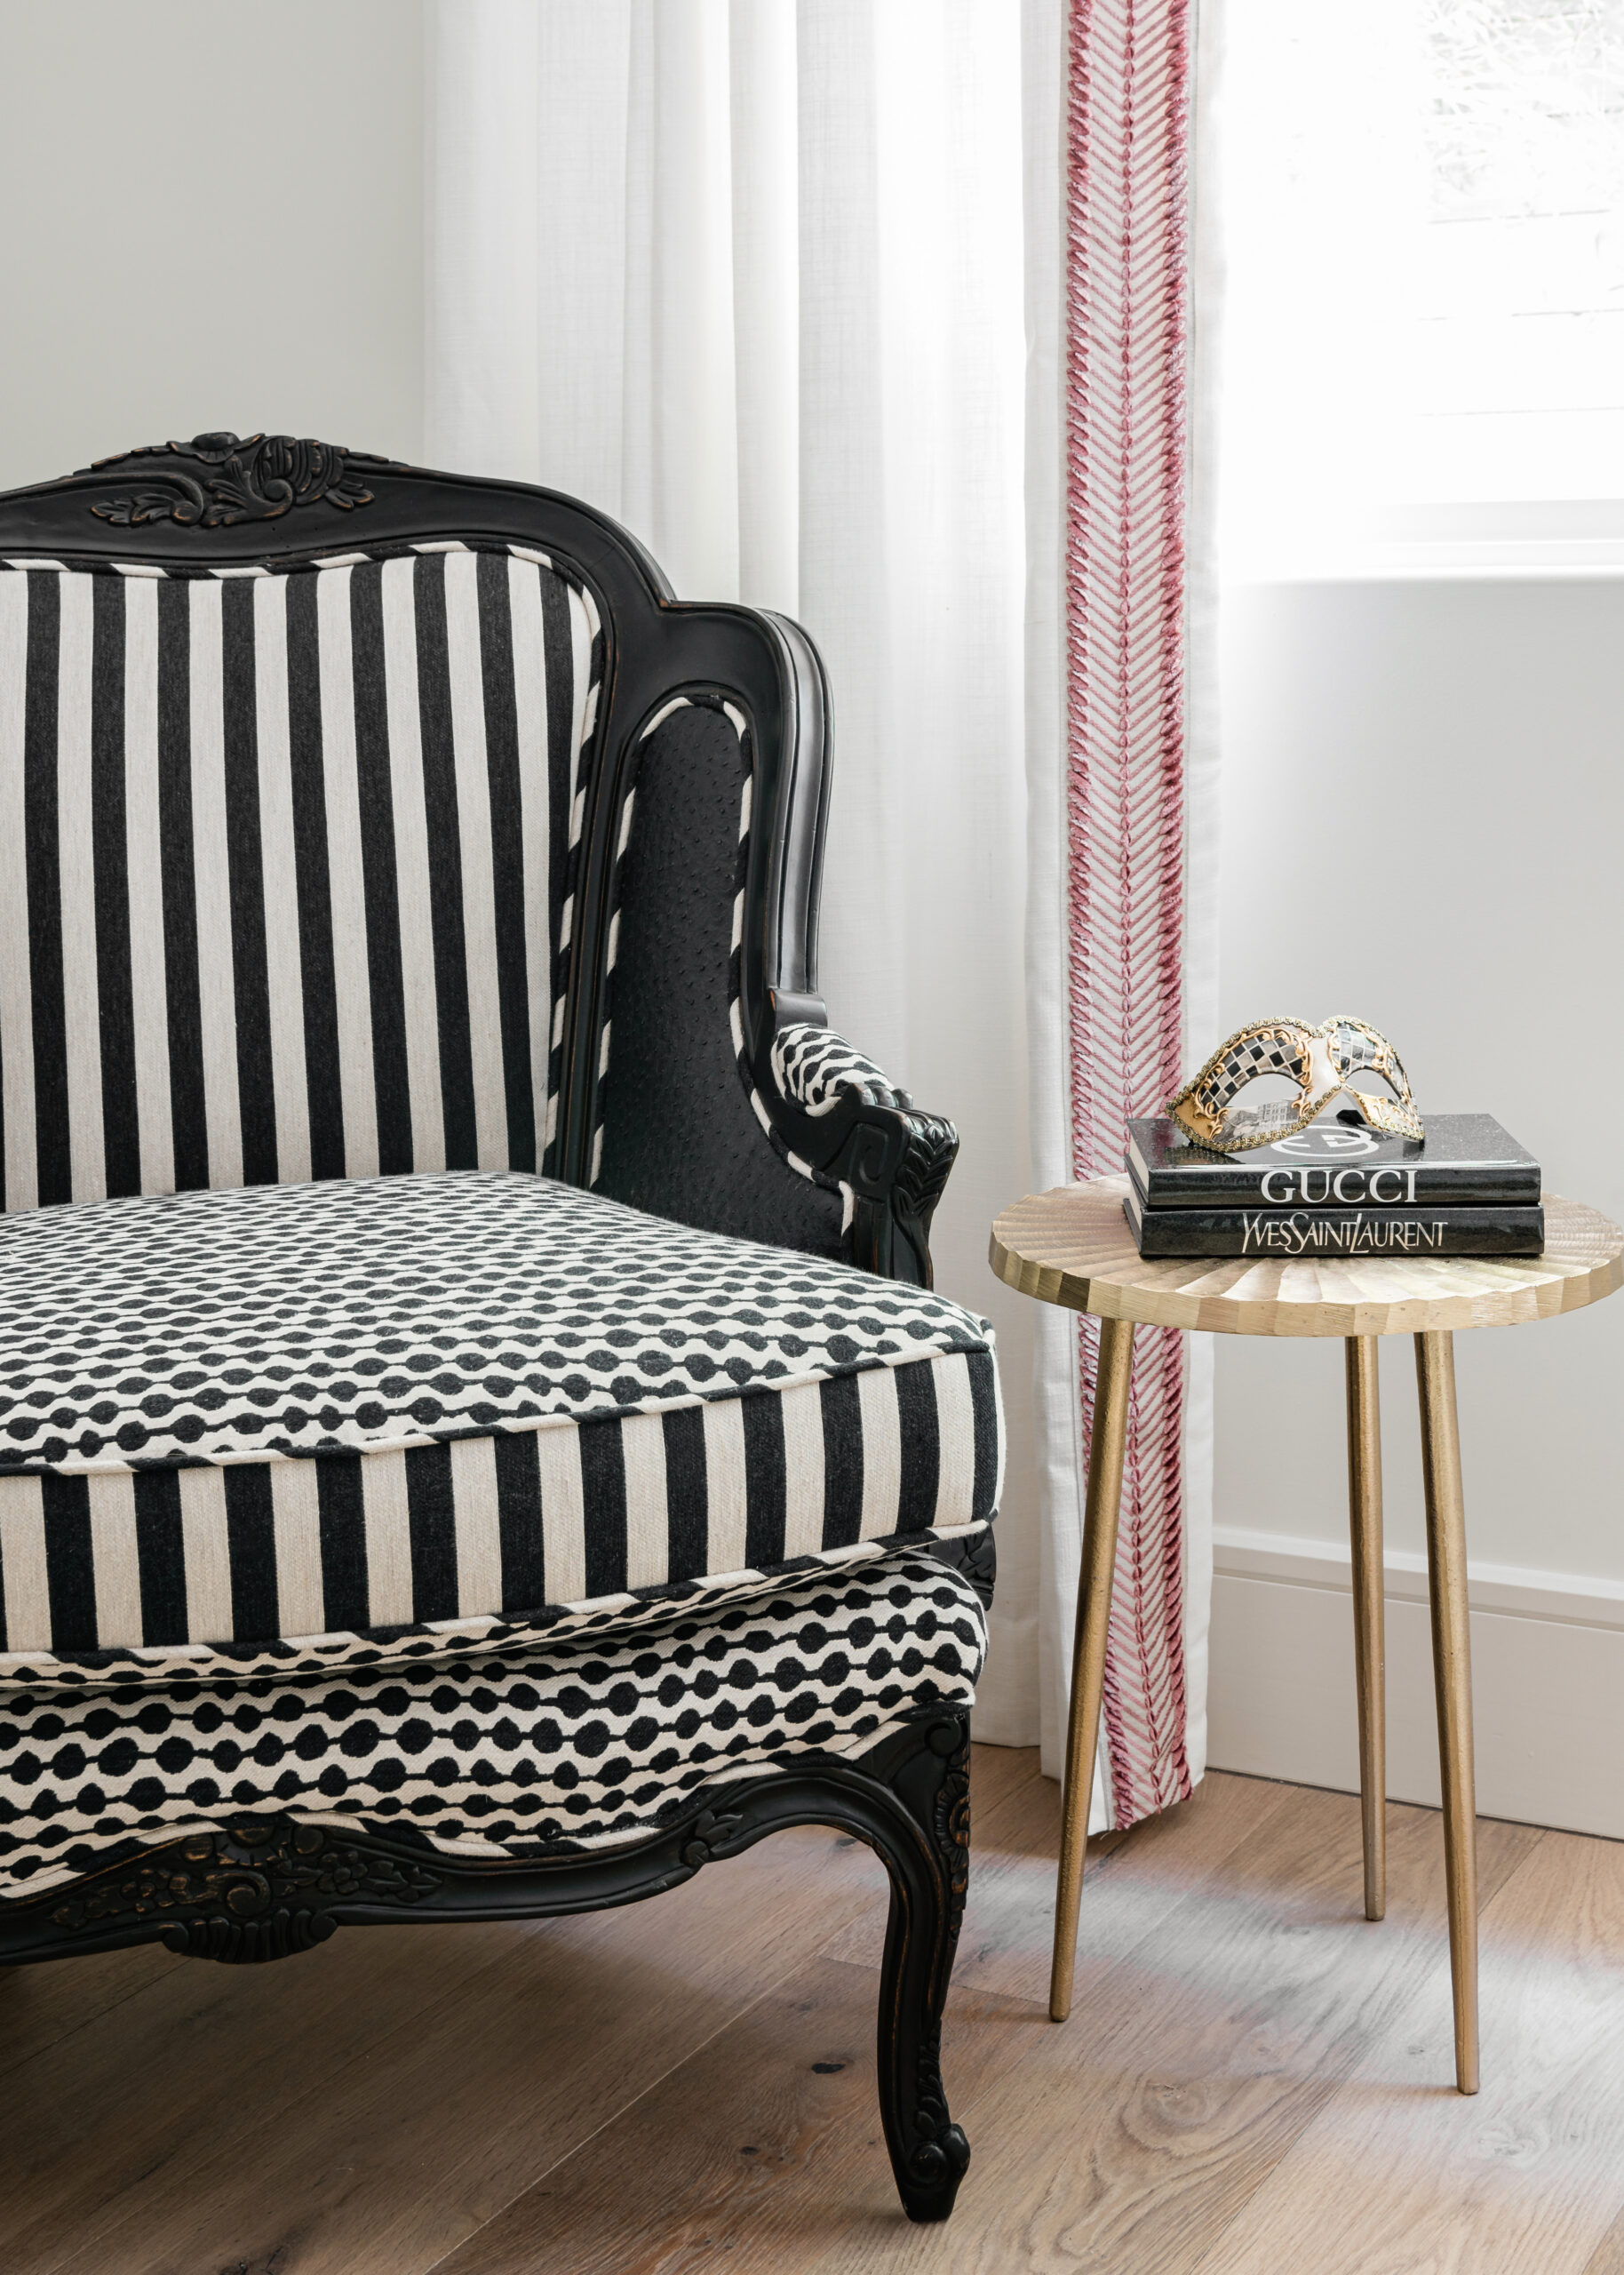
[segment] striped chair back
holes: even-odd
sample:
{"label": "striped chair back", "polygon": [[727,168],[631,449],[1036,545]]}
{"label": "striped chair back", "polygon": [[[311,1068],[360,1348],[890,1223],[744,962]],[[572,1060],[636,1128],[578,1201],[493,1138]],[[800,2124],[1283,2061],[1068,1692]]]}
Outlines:
{"label": "striped chair back", "polygon": [[269,560],[203,566],[0,564],[0,1199],[5,1210],[99,1197],[445,1168],[544,1169],[553,1140],[576,843],[603,650],[591,594],[533,548],[441,539],[286,566]]}

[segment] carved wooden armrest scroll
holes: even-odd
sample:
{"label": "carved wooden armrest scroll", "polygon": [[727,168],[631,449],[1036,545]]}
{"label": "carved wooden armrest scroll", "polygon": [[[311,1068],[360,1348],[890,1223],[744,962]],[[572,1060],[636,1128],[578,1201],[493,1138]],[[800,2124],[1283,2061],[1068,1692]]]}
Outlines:
{"label": "carved wooden armrest scroll", "polygon": [[931,1285],[928,1237],[931,1219],[957,1154],[959,1136],[950,1121],[916,1109],[907,1093],[836,1032],[810,1022],[794,1020],[777,1030],[769,1052],[774,1088],[795,1123],[793,1150],[852,1192],[853,1202],[848,1238],[852,1261],[883,1276]]}

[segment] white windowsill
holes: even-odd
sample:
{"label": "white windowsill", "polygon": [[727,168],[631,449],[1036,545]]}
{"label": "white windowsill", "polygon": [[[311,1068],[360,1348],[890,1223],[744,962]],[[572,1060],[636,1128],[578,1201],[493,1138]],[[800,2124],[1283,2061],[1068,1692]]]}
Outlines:
{"label": "white windowsill", "polygon": [[1624,577],[1624,545],[1598,546],[1595,548],[1509,543],[1503,547],[1477,547],[1469,552],[1451,547],[1404,547],[1380,554],[1270,566],[1255,563],[1222,572],[1222,582],[1229,587],[1255,587],[1297,584],[1426,581],[1610,579]]}

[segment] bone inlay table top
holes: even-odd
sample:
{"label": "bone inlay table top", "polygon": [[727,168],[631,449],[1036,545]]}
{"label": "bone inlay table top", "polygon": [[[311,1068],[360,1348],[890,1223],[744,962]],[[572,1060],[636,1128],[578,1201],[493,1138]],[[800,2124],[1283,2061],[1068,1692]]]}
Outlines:
{"label": "bone inlay table top", "polygon": [[1129,1180],[1117,1175],[1027,1197],[1000,1214],[992,1228],[991,1266],[1004,1281],[1035,1297],[1106,1318],[1198,1330],[1269,1336],[1361,1337],[1517,1324],[1564,1313],[1596,1303],[1624,1285],[1624,1231],[1581,1203],[1546,1195],[1546,1250],[1540,1258],[1483,1259],[1408,1257],[1142,1259],[1121,1208]]}

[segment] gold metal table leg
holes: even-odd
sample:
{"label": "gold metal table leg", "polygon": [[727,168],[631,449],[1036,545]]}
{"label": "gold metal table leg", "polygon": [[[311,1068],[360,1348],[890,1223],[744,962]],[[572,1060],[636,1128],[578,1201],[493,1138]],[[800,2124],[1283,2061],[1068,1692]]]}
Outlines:
{"label": "gold metal table leg", "polygon": [[1105,1652],[1116,1554],[1128,1401],[1133,1324],[1108,1318],[1102,1321],[1097,1369],[1072,1665],[1050,2000],[1051,2019],[1063,2023],[1070,2014],[1085,1851],[1098,1734]]}
{"label": "gold metal table leg", "polygon": [[1479,2084],[1476,1827],[1469,1635],[1464,1513],[1451,1333],[1433,1330],[1415,1335],[1424,1472],[1431,1618],[1441,1763],[1458,2089],[1463,2094],[1477,2094]]}
{"label": "gold metal table leg", "polygon": [[1363,1830],[1365,1912],[1368,1920],[1381,1920],[1385,1913],[1385,1728],[1382,1500],[1377,1337],[1363,1337],[1345,1339],[1349,1505]]}

